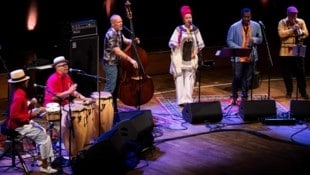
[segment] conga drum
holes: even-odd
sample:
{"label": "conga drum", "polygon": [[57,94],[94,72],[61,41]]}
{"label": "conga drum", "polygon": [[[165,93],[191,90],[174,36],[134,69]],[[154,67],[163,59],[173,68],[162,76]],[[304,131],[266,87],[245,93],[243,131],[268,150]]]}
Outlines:
{"label": "conga drum", "polygon": [[61,112],[59,104],[57,103],[51,102],[53,103],[47,103],[46,106],[46,117],[47,121],[51,122],[56,121],[60,121],[60,112]]}
{"label": "conga drum", "polygon": [[84,148],[85,140],[86,136],[87,128],[86,109],[85,111],[83,104],[71,103],[66,105],[63,108],[61,127],[63,142],[65,146],[65,149],[72,155],[70,156],[74,156],[80,151]]}
{"label": "conga drum", "polygon": [[91,99],[89,100],[74,99],[74,101],[72,102],[83,105],[84,111],[85,109],[86,123],[87,127],[86,131],[85,142],[85,146],[86,146],[92,143],[92,139],[94,139],[95,132],[94,123],[95,123],[94,118],[95,112],[94,114],[93,101]]}
{"label": "conga drum", "polygon": [[108,131],[112,128],[114,115],[113,101],[111,93],[102,91],[100,92],[94,92],[91,94],[91,98],[97,103],[94,103],[95,119],[94,127],[95,129],[95,137],[97,137],[104,133]]}

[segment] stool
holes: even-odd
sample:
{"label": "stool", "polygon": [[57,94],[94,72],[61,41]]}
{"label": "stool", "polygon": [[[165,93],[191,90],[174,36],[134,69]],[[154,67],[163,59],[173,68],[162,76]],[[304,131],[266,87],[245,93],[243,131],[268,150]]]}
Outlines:
{"label": "stool", "polygon": [[18,157],[19,161],[19,163],[22,165],[22,170],[26,173],[24,174],[29,175],[30,173],[26,164],[19,151],[17,146],[21,141],[23,138],[17,131],[9,129],[5,129],[5,131],[1,130],[3,131],[0,132],[6,136],[6,142],[10,143],[9,144],[4,151],[2,155],[0,155],[0,159],[1,159],[5,156],[7,156],[11,157],[11,165],[4,166],[0,166],[0,168],[21,168],[21,167],[17,167],[15,158]]}

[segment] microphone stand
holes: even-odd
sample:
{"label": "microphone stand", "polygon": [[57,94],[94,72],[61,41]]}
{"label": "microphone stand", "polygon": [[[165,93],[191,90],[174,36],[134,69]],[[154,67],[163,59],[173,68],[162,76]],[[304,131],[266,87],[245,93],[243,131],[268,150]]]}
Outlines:
{"label": "microphone stand", "polygon": [[268,55],[269,64],[268,73],[268,101],[270,98],[270,79],[271,81],[270,75],[271,69],[273,66],[273,62],[271,57],[270,50],[267,37],[264,25],[262,23],[258,23],[261,25],[262,32],[266,47]]}
{"label": "microphone stand", "polygon": [[[59,157],[54,160],[54,163],[55,161],[57,165],[60,164],[61,170],[60,168],[59,173],[62,173],[63,171],[62,166],[63,168],[63,163],[65,159],[62,156],[62,128],[61,130],[62,126],[61,127],[62,119],[62,111],[61,104],[64,100],[64,99],[58,96],[53,92],[51,91],[46,87],[45,87],[47,92],[58,99],[57,101],[59,105],[60,124],[59,131],[60,134],[59,139]],[[70,136],[69,138],[69,145],[72,143],[70,143],[71,141]],[[71,151],[69,148],[69,158],[71,153]],[[69,147],[71,147],[70,145]],[[70,106],[69,107],[70,109]],[[71,134],[70,135],[71,137]]]}
{"label": "microphone stand", "polygon": [[71,116],[72,118],[71,103],[73,99],[70,95],[69,97],[69,101],[68,106],[69,106],[68,111],[69,109],[67,116],[66,116],[68,119],[68,113],[69,115],[71,123],[70,127],[69,128],[69,158],[71,159],[72,154],[71,149],[72,149],[71,146],[72,146],[71,143],[72,140],[71,135],[72,133],[73,138],[75,137],[74,132],[73,120],[74,118],[72,120]]}
{"label": "microphone stand", "polygon": [[[201,76],[202,70],[208,70],[213,66],[215,62],[211,60],[210,61],[204,60],[203,59],[202,51],[198,51],[198,81],[198,102],[202,101],[201,100]],[[197,37],[196,31],[197,30],[193,30],[196,42],[197,48],[199,49],[198,47],[199,45]],[[193,28],[194,29],[194,28],[198,29],[197,27],[192,24],[191,24]],[[209,64],[204,64],[205,62]]]}
{"label": "microphone stand", "polygon": [[[305,66],[304,62],[305,52],[306,52],[305,48],[303,48],[303,41],[302,38],[298,38],[303,35],[299,35],[301,36],[297,36],[296,39],[299,42],[294,47],[298,49],[293,49],[293,55],[297,57],[297,59],[300,59],[300,62],[303,64],[300,64],[304,67],[302,69],[304,70],[305,69],[304,66]],[[298,86],[297,77],[296,79],[296,99],[297,101],[299,97],[297,96],[299,96],[298,93],[299,89]],[[305,49],[303,50],[301,49]]]}
{"label": "microphone stand", "polygon": [[[99,89],[97,90],[98,94],[98,114],[99,112],[98,117],[98,138],[101,134],[101,110],[104,110],[102,109],[101,108],[101,93]],[[88,74],[87,73],[83,71],[79,71],[78,73],[77,71],[77,74],[89,77],[94,78],[98,81],[96,82],[102,82],[102,80],[107,80],[107,79],[96,75],[92,75]],[[104,109],[104,106],[103,107]]]}

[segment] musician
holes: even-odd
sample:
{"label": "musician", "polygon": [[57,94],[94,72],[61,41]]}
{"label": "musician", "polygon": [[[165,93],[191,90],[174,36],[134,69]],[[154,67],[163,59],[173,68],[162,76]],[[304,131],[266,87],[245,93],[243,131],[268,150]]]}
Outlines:
{"label": "musician", "polygon": [[[10,111],[9,118],[7,122],[7,128],[12,129],[16,131],[21,135],[31,139],[37,144],[40,152],[41,160],[40,169],[39,167],[40,172],[51,174],[57,172],[57,170],[52,168],[49,164],[48,158],[54,158],[54,155],[50,136],[46,133],[45,129],[38,123],[32,120],[32,119],[45,111],[44,108],[29,109],[27,96],[26,91],[30,77],[25,75],[25,73],[22,69],[18,69],[10,72],[10,78],[8,81],[11,85],[13,89],[13,93],[12,100],[10,104]],[[34,99],[30,104],[34,105],[38,101]]]}
{"label": "musician", "polygon": [[304,57],[299,55],[301,53],[293,53],[294,47],[302,47],[304,39],[308,37],[309,34],[304,20],[298,17],[298,9],[294,6],[289,6],[287,9],[287,16],[279,21],[278,26],[278,34],[280,38],[281,45],[279,54],[280,58],[280,63],[282,70],[282,74],[286,90],[286,98],[292,98],[293,87],[292,74],[294,73],[296,74],[297,86],[301,95],[305,99],[309,99],[309,96],[306,91],[305,67],[304,62]]}
{"label": "musician", "polygon": [[248,48],[252,49],[250,55],[245,57],[241,57],[235,56],[231,58],[233,79],[232,80],[232,99],[233,99],[232,103],[235,104],[238,97],[238,92],[240,88],[241,92],[241,96],[242,100],[248,100],[248,91],[251,80],[255,70],[255,66],[258,59],[257,45],[262,43],[263,39],[261,28],[259,24],[251,19],[252,17],[251,9],[247,8],[243,8],[241,11],[241,19],[232,24],[229,28],[227,35],[226,42],[229,48]]}
{"label": "musician", "polygon": [[86,97],[77,91],[77,84],[73,82],[73,81],[68,73],[69,69],[68,63],[68,59],[67,61],[64,56],[59,56],[53,59],[53,67],[55,68],[55,72],[48,77],[46,84],[45,92],[44,97],[44,106],[49,103],[54,102],[60,103],[61,106],[68,104],[70,100],[74,98],[87,99]]}
{"label": "musician", "polygon": [[123,51],[124,46],[132,44],[132,40],[125,37],[122,33],[123,25],[123,21],[120,15],[114,14],[110,17],[110,21],[111,27],[107,31],[104,38],[103,51],[103,56],[102,60],[103,68],[105,72],[106,80],[104,91],[111,93],[113,98],[113,102],[114,112],[118,112],[117,102],[118,92],[120,81],[119,75],[120,65],[120,59],[124,59],[132,64],[133,68],[137,69],[138,65],[135,59],[132,58]]}
{"label": "musician", "polygon": [[171,36],[168,44],[171,49],[171,59],[170,72],[174,78],[176,90],[177,104],[182,107],[185,103],[189,103],[193,102],[192,95],[196,77],[196,73],[198,66],[198,54],[205,46],[205,45],[200,32],[198,28],[192,24],[192,13],[190,7],[186,5],[181,7],[180,11],[183,22],[183,24],[176,27],[174,31]]}
{"label": "musician", "polygon": [[[53,61],[53,66],[55,70],[55,72],[49,76],[46,82],[45,92],[44,97],[44,106],[46,107],[48,103],[57,103],[62,107],[63,107],[71,102],[75,99],[77,99],[86,100],[91,101],[83,95],[77,91],[77,84],[73,82],[73,81],[68,73],[69,69],[68,63],[68,59],[67,61],[64,56],[57,56]],[[61,119],[61,121],[62,125],[60,125],[60,122],[51,122],[52,126],[56,129],[56,133],[53,134],[60,136],[62,135],[58,134],[60,130],[60,126],[64,126],[65,126],[66,118],[61,116],[63,115],[60,111],[59,114],[59,119]],[[61,142],[61,138],[60,137],[57,143],[56,146],[62,146],[58,144],[60,140]],[[64,130],[62,130],[63,134]]]}

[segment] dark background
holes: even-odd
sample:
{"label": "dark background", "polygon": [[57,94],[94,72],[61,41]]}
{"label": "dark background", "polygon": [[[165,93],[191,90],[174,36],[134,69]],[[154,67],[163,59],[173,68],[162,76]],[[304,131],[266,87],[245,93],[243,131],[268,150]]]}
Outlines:
{"label": "dark background", "polygon": [[[286,8],[290,5],[295,5],[299,10],[299,17],[305,19],[309,29],[310,21],[310,16],[306,8],[309,1],[303,0],[238,0],[230,1],[226,0],[210,1],[194,0],[190,1],[172,0],[158,0],[154,1],[140,0],[131,0],[131,8],[133,15],[132,19],[135,35],[141,39],[141,45],[147,52],[169,50],[168,41],[175,27],[182,22],[179,11],[181,5],[186,4],[191,6],[193,14],[193,23],[200,28],[207,48],[212,47],[225,46],[225,40],[228,27],[234,22],[240,19],[240,10],[244,7],[248,7],[252,9],[252,19],[257,21],[261,20],[265,24],[267,37],[272,54],[276,55],[278,51],[277,46],[280,43],[277,35],[277,24],[280,19],[286,17]],[[37,55],[38,59],[42,59],[51,61],[56,55],[64,55],[69,52],[67,47],[71,34],[70,22],[88,19],[93,19],[97,20],[99,39],[99,55],[102,55],[101,46],[101,38],[109,26],[109,20],[104,7],[104,0],[75,1],[71,0],[37,0],[38,6],[38,20],[37,25],[34,31],[27,31],[26,27],[27,17],[27,12],[31,0],[0,1],[0,19],[1,23],[0,32],[1,55],[8,69],[10,70],[24,66],[26,54],[33,50]],[[116,0],[112,8],[112,13],[119,13],[123,18],[124,24],[129,27],[129,20],[126,16],[125,8],[124,4],[126,0]],[[1,72],[5,71],[1,65]],[[304,43],[309,44],[308,39]]]}

